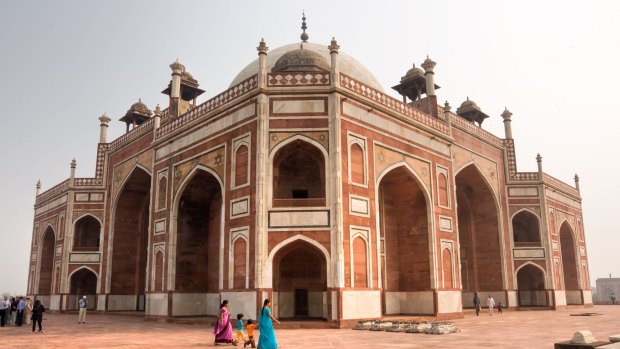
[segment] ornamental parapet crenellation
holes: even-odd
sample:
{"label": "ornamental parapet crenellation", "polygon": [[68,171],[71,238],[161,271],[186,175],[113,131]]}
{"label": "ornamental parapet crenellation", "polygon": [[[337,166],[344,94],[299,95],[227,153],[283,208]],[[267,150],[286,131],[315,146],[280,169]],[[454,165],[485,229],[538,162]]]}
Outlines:
{"label": "ornamental parapet crenellation", "polygon": [[183,126],[188,124],[193,121],[204,116],[209,112],[246,94],[258,86],[258,75],[253,75],[253,76],[230,88],[198,106],[190,111],[174,119],[162,124],[156,133],[156,140]]}
{"label": "ornamental parapet crenellation", "polygon": [[38,195],[35,202],[35,206],[36,206],[65,192],[69,189],[69,179],[67,179],[62,182],[49,189]]}
{"label": "ornamental parapet crenellation", "polygon": [[544,172],[543,176],[543,180],[544,184],[550,187],[558,190],[575,197],[580,198],[580,194],[578,190],[574,187]]}
{"label": "ornamental parapet crenellation", "polygon": [[341,73],[339,75],[340,86],[348,90],[356,93],[403,115],[421,125],[446,135],[450,134],[449,129],[446,123],[423,112],[403,102],[389,96],[383,92],[377,90],[345,74]]}

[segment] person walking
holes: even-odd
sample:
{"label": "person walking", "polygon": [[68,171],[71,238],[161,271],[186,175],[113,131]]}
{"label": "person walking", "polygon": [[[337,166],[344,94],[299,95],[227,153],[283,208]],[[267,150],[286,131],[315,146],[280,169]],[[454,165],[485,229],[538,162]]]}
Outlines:
{"label": "person walking", "polygon": [[2,297],[4,298],[0,298],[0,327],[5,327],[7,320],[8,308],[9,310],[10,305],[7,305],[8,299],[7,301],[7,297]]}
{"label": "person walking", "polygon": [[493,312],[495,305],[495,301],[493,297],[489,294],[487,301],[487,305],[489,309],[489,315],[493,316]]}
{"label": "person walking", "polygon": [[23,322],[24,315],[26,307],[26,303],[23,298],[23,296],[19,296],[21,297],[18,297],[17,311],[16,320],[16,326],[22,326]]}
{"label": "person walking", "polygon": [[479,296],[477,292],[475,292],[473,298],[473,304],[475,308],[476,314],[478,317],[481,309],[481,302]]}
{"label": "person walking", "polygon": [[87,297],[85,296],[83,296],[79,301],[79,314],[78,323],[85,323],[86,313],[88,305]]}
{"label": "person walking", "polygon": [[616,298],[615,293],[612,293],[611,296],[611,300],[613,305],[615,305],[615,302]]}
{"label": "person walking", "polygon": [[24,318],[26,326],[31,324],[31,319],[33,307],[33,303],[29,296],[28,298],[27,296],[26,303],[25,318]]}
{"label": "person walking", "polygon": [[228,310],[228,300],[224,300],[220,307],[220,311],[216,325],[213,332],[215,335],[214,344],[222,343],[231,344],[237,345],[233,340],[232,326],[230,320],[230,314]]}
{"label": "person walking", "polygon": [[280,323],[271,313],[270,306],[270,300],[265,298],[264,303],[259,316],[259,324],[260,334],[258,343],[257,347],[261,349],[274,349],[278,348],[278,347],[272,321]]}
{"label": "person walking", "polygon": [[35,331],[35,326],[38,322],[38,331],[41,333],[45,333],[42,329],[42,322],[43,312],[45,312],[45,307],[41,304],[40,300],[36,300],[33,307],[32,318],[32,332],[34,335]]}

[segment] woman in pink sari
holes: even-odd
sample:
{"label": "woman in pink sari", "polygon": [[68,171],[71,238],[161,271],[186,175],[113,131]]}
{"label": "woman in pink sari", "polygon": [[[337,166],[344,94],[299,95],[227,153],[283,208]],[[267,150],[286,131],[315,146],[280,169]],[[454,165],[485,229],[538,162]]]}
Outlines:
{"label": "woman in pink sari", "polygon": [[230,320],[230,314],[228,310],[228,300],[224,300],[220,307],[220,312],[218,316],[218,320],[214,329],[215,339],[214,344],[224,343],[236,345],[236,342],[233,341],[233,337],[232,326]]}

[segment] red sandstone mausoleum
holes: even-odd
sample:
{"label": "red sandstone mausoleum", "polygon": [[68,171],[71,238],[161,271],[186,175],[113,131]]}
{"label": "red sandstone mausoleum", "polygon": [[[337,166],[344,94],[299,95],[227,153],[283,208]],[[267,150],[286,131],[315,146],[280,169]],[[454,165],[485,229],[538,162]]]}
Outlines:
{"label": "red sandstone mausoleum", "polygon": [[337,326],[356,320],[400,314],[428,315],[443,318],[463,316],[463,308],[472,307],[472,295],[477,290],[484,304],[488,294],[511,308],[536,307],[558,308],[592,304],[578,178],[573,187],[544,173],[539,155],[537,172],[517,172],[510,111],[504,110],[505,135],[501,139],[481,127],[487,115],[469,98],[453,111],[448,104],[438,106],[432,59],[410,69],[394,87],[403,100],[391,98],[368,69],[340,50],[336,40],[324,45],[308,43],[304,30],[302,41],[269,51],[262,39],[258,46],[258,58],[240,72],[227,90],[201,104],[195,102],[204,91],[180,62],[171,63],[172,79],[163,92],[170,97],[168,108],[151,110],[139,100],[119,119],[127,124],[127,133],[109,143],[106,138],[109,116],[102,115],[95,178],[75,178],[76,161],[72,162],[70,178],[42,193],[37,185],[28,286],[28,294],[41,300],[53,310],[75,310],[78,296],[88,295],[91,307],[101,311],[143,311],[147,317],[175,317],[216,315],[221,300],[229,299],[233,312],[255,319],[264,298],[271,298],[277,318],[321,318]]}

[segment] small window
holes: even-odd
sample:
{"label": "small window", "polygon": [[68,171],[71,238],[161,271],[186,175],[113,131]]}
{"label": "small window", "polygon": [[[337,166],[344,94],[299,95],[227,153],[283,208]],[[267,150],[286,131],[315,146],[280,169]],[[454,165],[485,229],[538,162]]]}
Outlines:
{"label": "small window", "polygon": [[295,199],[303,199],[308,198],[308,190],[306,189],[293,189],[292,192],[292,197]]}

